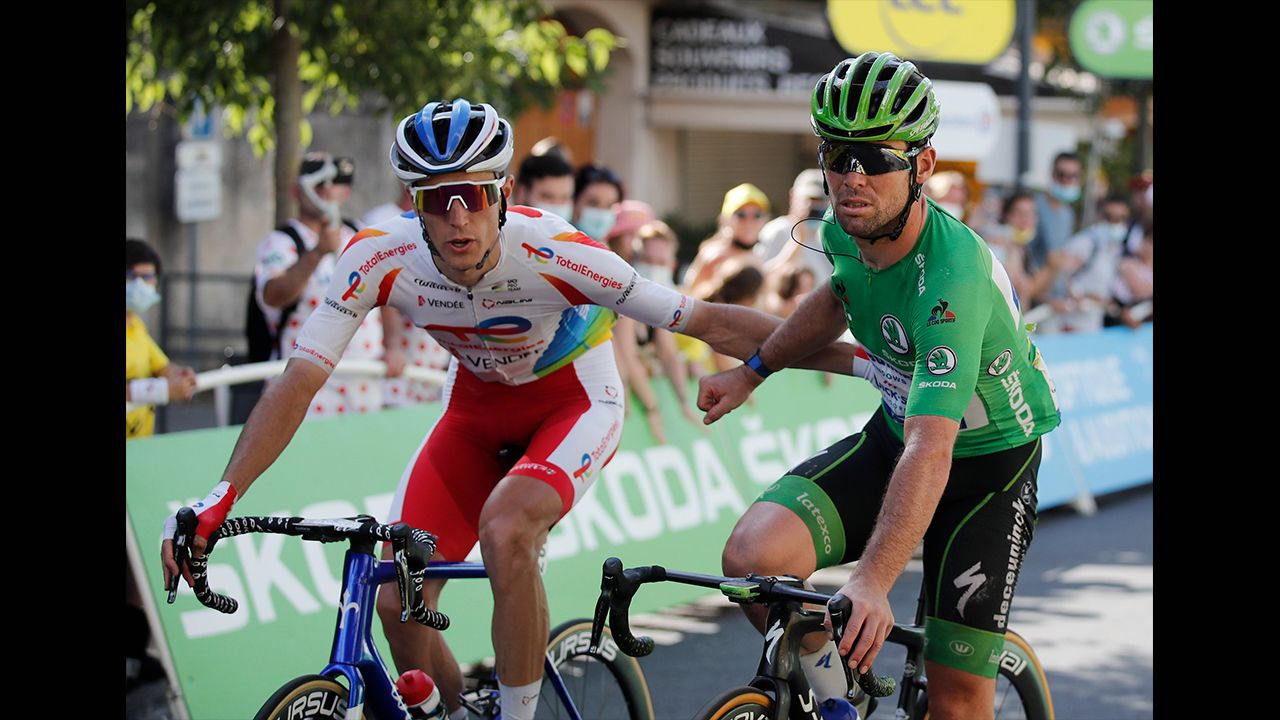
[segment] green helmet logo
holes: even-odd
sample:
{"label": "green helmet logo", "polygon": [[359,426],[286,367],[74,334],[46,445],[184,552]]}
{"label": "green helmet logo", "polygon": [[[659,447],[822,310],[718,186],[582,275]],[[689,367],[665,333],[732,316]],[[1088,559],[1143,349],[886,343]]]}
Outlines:
{"label": "green helmet logo", "polygon": [[931,83],[911,62],[902,60],[892,54],[869,51],[841,62],[831,71],[820,78],[813,91],[811,101],[811,124],[815,135],[829,140],[869,142],[899,140],[912,144],[923,142],[933,135],[938,127],[940,108]]}

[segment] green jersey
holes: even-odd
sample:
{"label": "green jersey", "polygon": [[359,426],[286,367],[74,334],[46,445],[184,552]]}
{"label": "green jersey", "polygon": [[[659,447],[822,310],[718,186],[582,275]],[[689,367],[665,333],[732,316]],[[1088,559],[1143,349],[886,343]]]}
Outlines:
{"label": "green jersey", "polygon": [[970,457],[1017,447],[1055,428],[1060,421],[1056,397],[1046,364],[1023,326],[1018,300],[1005,271],[978,234],[928,200],[929,206],[922,230],[912,250],[894,265],[877,271],[864,265],[855,241],[834,222],[832,209],[827,210],[821,236],[825,253],[834,266],[831,287],[843,305],[848,326],[861,347],[856,369],[883,393],[883,410],[893,431],[901,440],[906,417],[937,414],[960,422],[954,457]]}

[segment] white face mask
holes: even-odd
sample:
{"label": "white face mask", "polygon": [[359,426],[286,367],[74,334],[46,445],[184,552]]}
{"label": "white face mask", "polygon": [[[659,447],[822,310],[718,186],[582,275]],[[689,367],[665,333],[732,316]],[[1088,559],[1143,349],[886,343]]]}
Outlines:
{"label": "white face mask", "polygon": [[126,308],[136,314],[141,314],[156,304],[161,299],[158,291],[148,282],[140,277],[126,284]]}
{"label": "white face mask", "polygon": [[585,207],[576,226],[593,239],[603,242],[608,232],[613,226],[615,217],[612,210],[592,207]]}
{"label": "white face mask", "polygon": [[633,266],[640,275],[653,282],[664,286],[673,289],[675,288],[674,279],[674,269],[666,266],[647,263],[642,263],[636,262]]}
{"label": "white face mask", "polygon": [[572,215],[573,205],[568,203],[560,204],[545,203],[547,204],[534,205],[536,208],[559,216],[567,221]]}

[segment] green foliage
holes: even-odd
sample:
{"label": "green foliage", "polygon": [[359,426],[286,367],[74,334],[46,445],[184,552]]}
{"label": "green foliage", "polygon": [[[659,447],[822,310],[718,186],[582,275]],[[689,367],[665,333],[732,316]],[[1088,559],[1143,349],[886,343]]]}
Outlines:
{"label": "green foliage", "polygon": [[[610,52],[623,42],[604,29],[592,29],[581,38],[571,37],[538,0],[347,0],[340,2],[233,0],[210,3],[198,0],[126,1],[126,112],[169,109],[185,121],[198,98],[206,107],[221,105],[227,133],[246,134],[259,154],[273,146],[275,117],[297,118],[305,141],[311,135],[303,116],[321,107],[335,114],[364,102],[404,115],[433,99],[461,97],[493,104],[512,117],[533,103],[549,106],[561,87],[599,86]],[[299,40],[297,63],[302,89],[301,108],[276,107],[271,81],[274,53],[289,52],[277,38],[284,28]],[[277,18],[276,7],[283,7],[283,20]]]}

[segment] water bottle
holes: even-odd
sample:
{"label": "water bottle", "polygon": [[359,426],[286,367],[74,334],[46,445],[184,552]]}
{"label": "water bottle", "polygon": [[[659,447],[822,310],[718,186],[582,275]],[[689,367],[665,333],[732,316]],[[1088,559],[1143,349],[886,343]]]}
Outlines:
{"label": "water bottle", "polygon": [[819,714],[823,720],[859,720],[859,714],[856,708],[846,700],[838,698],[828,698],[819,705]]}
{"label": "water bottle", "polygon": [[408,708],[410,716],[416,719],[440,720],[446,717],[446,709],[439,690],[432,679],[424,671],[413,669],[403,673],[396,682],[396,686]]}

